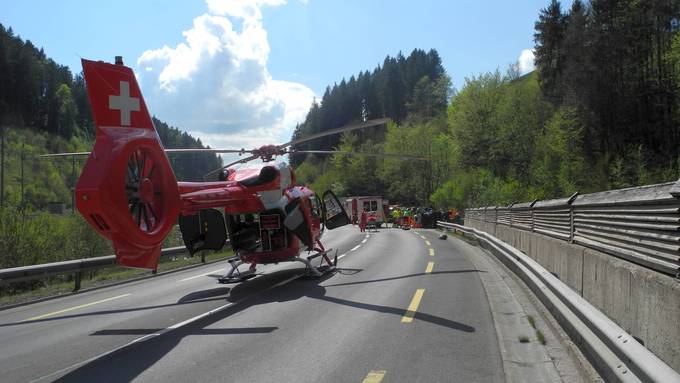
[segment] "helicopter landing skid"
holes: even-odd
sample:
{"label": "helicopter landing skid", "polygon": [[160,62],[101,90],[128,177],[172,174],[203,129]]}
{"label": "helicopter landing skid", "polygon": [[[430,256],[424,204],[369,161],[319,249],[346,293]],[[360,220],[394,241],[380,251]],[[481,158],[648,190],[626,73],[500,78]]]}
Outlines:
{"label": "helicopter landing skid", "polygon": [[217,279],[220,284],[238,283],[250,279],[256,276],[256,269],[252,267],[247,270],[248,271],[240,272],[237,268],[245,262],[238,260],[233,261],[229,261],[232,267],[230,271],[225,275]]}
{"label": "helicopter landing skid", "polygon": [[[336,270],[337,262],[337,249],[336,251],[332,263],[328,255],[333,249],[326,249],[328,250],[320,251],[306,258],[298,257],[295,260],[300,262],[306,265],[305,273],[301,278],[308,279],[316,279],[321,277]],[[319,266],[312,265],[311,260],[319,257],[323,257],[326,263]]]}

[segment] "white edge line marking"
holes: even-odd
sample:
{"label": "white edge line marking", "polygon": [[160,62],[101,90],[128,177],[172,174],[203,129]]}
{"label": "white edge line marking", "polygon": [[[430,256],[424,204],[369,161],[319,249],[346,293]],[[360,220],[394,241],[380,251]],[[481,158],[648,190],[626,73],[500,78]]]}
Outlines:
{"label": "white edge line marking", "polygon": [[362,243],[362,244],[366,242],[367,240],[367,238],[366,238],[360,242]]}
{"label": "white edge line marking", "polygon": [[199,315],[173,325],[155,333],[146,335],[136,339],[114,349],[77,363],[57,371],[30,381],[32,382],[36,382],[48,379],[56,375],[70,371],[74,369],[122,350],[132,345],[143,342],[167,333],[211,315],[215,314],[241,302],[249,298],[255,297],[273,289],[289,283],[303,275],[304,274],[297,274],[291,277],[250,296],[245,297],[237,301],[229,303]]}
{"label": "white edge line marking", "polygon": [[223,268],[219,268],[221,269],[214,270],[209,272],[194,276],[186,278],[180,280],[180,282],[191,280],[205,276],[215,273],[217,273],[223,270]]}
{"label": "white edge line marking", "polygon": [[361,244],[358,245],[350,249],[350,251],[354,251],[361,247]]}
{"label": "white edge line marking", "polygon": [[347,253],[344,253],[340,255],[339,254],[338,259],[341,259],[347,255]]}

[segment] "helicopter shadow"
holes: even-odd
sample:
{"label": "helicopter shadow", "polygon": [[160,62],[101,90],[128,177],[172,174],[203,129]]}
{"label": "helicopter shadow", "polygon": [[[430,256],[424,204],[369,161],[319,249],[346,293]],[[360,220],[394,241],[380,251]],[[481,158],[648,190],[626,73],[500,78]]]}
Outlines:
{"label": "helicopter shadow", "polygon": [[[189,324],[142,342],[135,343],[124,349],[104,356],[79,367],[56,380],[60,382],[80,382],[85,381],[114,382],[131,381],[146,371],[174,349],[186,337],[195,336],[257,335],[273,333],[279,327],[207,328],[228,317],[251,307],[264,304],[294,301],[303,298],[309,298],[340,305],[402,317],[405,312],[404,308],[353,301],[328,295],[326,286],[320,284],[332,277],[334,272],[313,280],[297,280],[279,288],[276,285],[300,273],[300,268],[280,271],[235,285],[223,299],[234,304],[223,310],[195,321]],[[474,327],[445,318],[417,311],[413,318],[447,329],[471,333],[477,331]],[[92,333],[91,336],[123,335],[146,335],[156,333],[164,329],[143,329],[105,329]],[[190,293],[180,299],[179,302],[187,302],[194,298],[200,300],[224,294],[225,288],[215,288]],[[354,274],[360,273],[361,269],[338,269],[339,273],[348,272]]]}

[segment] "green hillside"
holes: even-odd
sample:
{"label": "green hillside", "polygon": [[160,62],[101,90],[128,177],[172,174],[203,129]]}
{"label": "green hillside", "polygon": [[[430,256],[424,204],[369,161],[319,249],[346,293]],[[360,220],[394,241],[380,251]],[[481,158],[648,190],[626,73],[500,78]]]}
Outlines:
{"label": "green hillside", "polygon": [[344,81],[325,95],[320,105],[314,104],[293,137],[302,136],[311,126],[336,127],[333,121],[347,122],[358,119],[368,101],[370,117],[390,117],[396,122],[383,131],[346,135],[334,142],[321,139],[306,144],[305,149],[329,146],[345,151],[374,152],[428,156],[430,162],[364,157],[305,157],[297,170],[299,179],[319,189],[332,188],[340,195],[384,194],[393,203],[461,208],[567,196],[575,191],[586,192],[676,180],[680,174],[680,33],[677,24],[680,14],[680,6],[674,2],[662,6],[655,2],[593,0],[588,2],[574,1],[570,9],[562,9],[560,1],[552,0],[538,15],[535,37],[536,71],[521,77],[516,66],[467,78],[462,87],[446,97],[447,93],[438,78],[449,78],[442,68],[437,78],[425,77],[414,83],[409,73],[426,73],[426,60],[412,60],[424,51],[415,50],[408,60],[400,54],[372,72],[360,72],[358,78],[368,85],[351,87]]}

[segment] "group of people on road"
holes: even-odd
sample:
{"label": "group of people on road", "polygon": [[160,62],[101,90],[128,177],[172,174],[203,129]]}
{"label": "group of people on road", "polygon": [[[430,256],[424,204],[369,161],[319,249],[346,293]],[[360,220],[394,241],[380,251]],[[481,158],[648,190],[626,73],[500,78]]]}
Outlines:
{"label": "group of people on road", "polygon": [[392,221],[392,227],[403,227],[407,226],[412,227],[419,227],[432,228],[436,227],[436,222],[438,221],[457,222],[460,218],[457,209],[452,209],[449,211],[436,210],[431,207],[401,207],[397,206],[392,208],[390,216]]}
{"label": "group of people on road", "polygon": [[[461,219],[458,212],[455,208],[448,211],[435,210],[431,207],[404,207],[396,206],[391,208],[389,217],[392,223],[392,228],[418,227],[431,228],[435,228],[437,221],[457,222]],[[365,232],[367,228],[376,227],[376,221],[374,212],[369,212],[364,209],[359,216],[359,226],[360,232]]]}
{"label": "group of people on road", "polygon": [[391,213],[392,223],[392,227],[402,227],[408,224],[410,225],[412,220],[415,214],[415,208],[401,207],[394,207]]}

